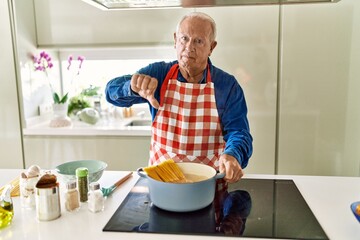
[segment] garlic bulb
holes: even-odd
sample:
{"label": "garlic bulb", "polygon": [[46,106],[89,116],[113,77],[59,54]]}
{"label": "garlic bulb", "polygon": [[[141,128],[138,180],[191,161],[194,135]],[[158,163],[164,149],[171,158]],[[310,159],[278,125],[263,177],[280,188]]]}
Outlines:
{"label": "garlic bulb", "polygon": [[40,174],[40,167],[36,165],[33,165],[29,167],[26,174],[28,178],[34,177],[38,177]]}

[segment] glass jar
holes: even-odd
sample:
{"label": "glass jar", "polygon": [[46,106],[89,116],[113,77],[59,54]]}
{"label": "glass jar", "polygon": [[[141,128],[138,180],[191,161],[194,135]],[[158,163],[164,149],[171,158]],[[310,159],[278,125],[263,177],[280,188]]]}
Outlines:
{"label": "glass jar", "polygon": [[84,167],[81,167],[76,169],[76,175],[78,187],[78,189],[80,197],[80,202],[87,202],[88,200],[88,181],[89,183],[88,174],[88,169]]}
{"label": "glass jar", "polygon": [[90,184],[90,190],[88,194],[88,209],[92,212],[96,213],[104,210],[104,204],[105,200],[101,190],[100,189],[100,184],[96,182],[94,182]]}
{"label": "glass jar", "polygon": [[76,181],[71,181],[67,183],[65,194],[65,206],[66,210],[70,212],[78,210],[80,206],[79,191],[78,193]]}
{"label": "glass jar", "polygon": [[36,184],[39,179],[39,177],[38,176],[32,177],[24,177],[20,176],[20,184],[19,182],[20,190],[20,202],[22,207],[27,208],[35,208],[35,188]]}

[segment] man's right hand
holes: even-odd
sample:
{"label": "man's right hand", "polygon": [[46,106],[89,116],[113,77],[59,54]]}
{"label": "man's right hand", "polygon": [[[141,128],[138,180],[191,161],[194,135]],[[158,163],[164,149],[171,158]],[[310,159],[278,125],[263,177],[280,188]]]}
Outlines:
{"label": "man's right hand", "polygon": [[159,108],[159,102],[155,99],[154,94],[156,89],[158,85],[158,81],[157,79],[147,75],[141,74],[134,74],[131,79],[131,89],[142,97],[148,100],[153,107],[157,109]]}

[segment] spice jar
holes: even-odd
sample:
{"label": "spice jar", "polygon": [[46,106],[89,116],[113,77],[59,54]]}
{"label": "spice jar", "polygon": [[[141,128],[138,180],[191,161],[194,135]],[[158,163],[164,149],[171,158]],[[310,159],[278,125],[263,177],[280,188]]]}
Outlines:
{"label": "spice jar", "polygon": [[100,189],[100,184],[96,182],[94,182],[90,184],[90,190],[88,194],[88,208],[90,211],[95,213],[98,212],[102,211],[104,208],[104,202],[105,200],[101,190]]}
{"label": "spice jar", "polygon": [[78,187],[78,189],[80,197],[80,202],[87,202],[88,198],[88,169],[84,167],[81,167],[76,169],[76,175]]}
{"label": "spice jar", "polygon": [[76,181],[71,181],[67,183],[65,194],[65,206],[66,210],[71,212],[74,211],[78,210],[80,206],[79,197],[79,193],[76,187],[77,187]]}

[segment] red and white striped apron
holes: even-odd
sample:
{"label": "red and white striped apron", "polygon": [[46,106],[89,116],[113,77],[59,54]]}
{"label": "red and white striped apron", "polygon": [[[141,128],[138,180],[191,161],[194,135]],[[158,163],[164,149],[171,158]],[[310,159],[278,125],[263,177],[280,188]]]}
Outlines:
{"label": "red and white striped apron", "polygon": [[[207,69],[207,78],[206,84],[197,84],[180,82],[177,79],[179,68],[178,64],[174,64],[171,68],[167,75],[161,88],[160,99],[160,106],[153,122],[152,127],[152,135],[149,165],[157,164],[168,159],[172,159],[176,162],[192,162],[203,163],[219,170],[219,158],[223,151],[225,145],[215,100],[214,87],[211,78],[209,67]],[[217,190],[226,190],[227,184],[222,180],[218,182]]]}

